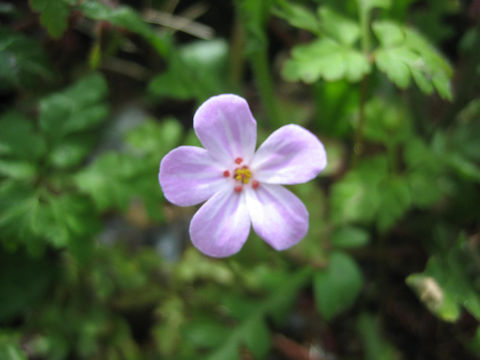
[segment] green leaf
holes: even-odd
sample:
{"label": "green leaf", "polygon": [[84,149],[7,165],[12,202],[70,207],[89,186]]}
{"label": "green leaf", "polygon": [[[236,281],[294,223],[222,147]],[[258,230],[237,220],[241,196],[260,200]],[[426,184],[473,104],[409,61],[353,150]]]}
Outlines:
{"label": "green leaf", "polygon": [[392,46],[400,44],[404,41],[405,37],[405,33],[402,27],[401,27],[395,23],[388,21],[376,21],[373,25],[373,29],[375,34],[379,40],[382,46],[385,47]]}
{"label": "green leaf", "polygon": [[333,186],[330,196],[332,220],[336,224],[345,224],[354,222],[363,223],[375,222],[380,231],[385,231],[394,225],[412,205],[412,192],[408,182],[408,177],[400,177],[388,176],[386,158],[381,155],[362,161],[359,165]]}
{"label": "green leaf", "polygon": [[42,25],[46,28],[50,36],[57,38],[61,37],[61,36],[67,28],[68,24],[69,10],[69,6],[67,2],[63,0],[30,0],[29,2],[33,10],[41,13],[40,17],[40,21]]}
{"label": "green leaf", "polygon": [[163,215],[159,207],[163,200],[162,193],[158,185],[157,176],[151,174],[157,174],[160,160],[170,150],[177,145],[183,132],[180,124],[175,118],[166,118],[162,122],[146,121],[126,134],[126,140],[129,146],[128,152],[122,153],[107,153],[103,154],[87,167],[74,176],[74,180],[81,191],[91,196],[97,206],[101,210],[116,208],[125,210],[133,199],[141,200],[146,207],[149,214],[153,219],[160,220]]}
{"label": "green leaf", "polygon": [[181,69],[175,69],[175,66],[171,66],[165,73],[155,76],[149,84],[149,92],[155,96],[161,98],[168,97],[185,100],[195,97],[195,92],[194,87],[189,86],[186,81],[181,81],[176,73]]}
{"label": "green leaf", "polygon": [[22,350],[18,340],[19,336],[16,336],[0,332],[0,359],[11,360],[28,360],[27,354]]}
{"label": "green leaf", "polygon": [[[315,221],[310,221],[308,233],[306,235],[304,239],[305,241],[300,242],[296,248],[296,251],[302,255],[304,259],[308,259],[313,263],[322,261],[321,259],[325,257],[325,250],[317,240],[324,237],[325,233],[326,221],[325,223],[326,201],[325,196],[321,188],[315,182],[309,182],[295,186],[294,192],[305,205],[308,209],[310,219],[315,219]],[[331,159],[331,152],[329,152],[329,162]]]}
{"label": "green leaf", "polygon": [[339,252],[335,252],[331,254],[328,267],[326,269],[317,271],[313,282],[316,305],[319,312],[327,321],[330,320],[353,305],[363,286],[363,277],[360,269],[353,259],[345,253]]}
{"label": "green leaf", "polygon": [[235,342],[230,341],[225,343],[219,348],[219,349],[205,359],[209,360],[236,360],[240,359],[239,354],[239,345]]}
{"label": "green leaf", "polygon": [[402,217],[406,211],[410,208],[412,195],[408,184],[404,178],[396,177],[391,177],[381,183],[379,190],[382,195],[381,198],[380,207],[376,219],[377,226],[381,232],[387,230],[394,225],[396,221]]}
{"label": "green leaf", "polygon": [[54,167],[62,169],[72,167],[80,164],[89,154],[95,143],[95,137],[82,135],[80,136],[68,136],[62,139],[52,147],[48,155],[48,163]]}
{"label": "green leaf", "polygon": [[47,295],[48,288],[52,281],[56,266],[50,262],[47,258],[34,258],[28,257],[19,252],[11,255],[0,250],[0,273],[4,274],[0,279],[0,321],[7,321],[12,318],[21,314],[27,314],[35,309],[40,304],[43,297]]}
{"label": "green leaf", "polygon": [[37,160],[45,154],[46,150],[46,143],[44,138],[34,132],[32,123],[20,113],[16,112],[8,112],[0,115],[0,154],[9,156],[13,158],[29,160]]}
{"label": "green leaf", "polygon": [[305,267],[292,274],[287,274],[279,277],[278,282],[272,290],[272,293],[265,303],[265,309],[270,317],[271,316],[276,323],[281,323],[283,320],[297,297],[297,295],[302,287],[309,283],[312,276],[312,269]]}
{"label": "green leaf", "polygon": [[234,317],[238,318],[239,322],[237,326],[230,330],[228,336],[223,342],[207,359],[211,360],[213,359],[217,360],[239,359],[240,351],[240,346],[246,346],[253,354],[257,358],[264,358],[268,352],[271,345],[270,334],[265,319],[268,316],[272,316],[274,320],[279,321],[290,307],[298,292],[311,279],[311,269],[306,268],[292,274],[275,274],[281,282],[272,287],[271,292],[268,296],[261,300],[253,302],[227,293],[224,298],[224,306]]}
{"label": "green leaf", "polygon": [[16,11],[16,9],[14,5],[9,3],[3,2],[1,2],[0,5],[0,14],[7,15],[11,15],[9,16],[15,15]]}
{"label": "green leaf", "polygon": [[272,6],[274,2],[273,0],[266,0],[262,1],[252,0],[236,0],[238,7],[239,13],[246,30],[247,37],[246,52],[248,56],[259,51],[264,47],[268,40],[265,31],[265,25],[269,17]]}
{"label": "green leaf", "polygon": [[358,316],[356,323],[357,330],[363,342],[365,355],[364,360],[396,360],[400,359],[400,353],[382,334],[381,330],[378,323],[380,321],[375,317],[368,313],[363,313]]}
{"label": "green leaf", "polygon": [[191,321],[186,324],[183,330],[183,334],[186,339],[201,348],[209,349],[218,346],[220,346],[228,335],[228,328],[225,326],[209,319],[196,319],[198,320]]}
{"label": "green leaf", "polygon": [[[331,137],[343,138],[351,134],[352,128],[352,118],[358,118],[355,114],[358,108],[359,98],[359,93],[358,89],[350,84],[346,81],[340,81],[336,82],[318,82],[314,85],[315,99],[316,115],[315,124],[321,133]],[[324,119],[337,119],[334,121],[324,121]],[[342,162],[344,157],[342,155],[339,160]],[[331,163],[329,153],[329,166]]]}
{"label": "green leaf", "polygon": [[480,126],[478,120],[480,116],[480,100],[477,99],[470,102],[459,114],[454,125],[448,133],[444,134],[438,130],[434,139],[437,145],[434,150],[438,158],[450,169],[457,175],[466,180],[476,182],[480,182],[480,166],[478,165],[480,161],[480,146],[478,140],[480,133]]}
{"label": "green leaf", "polygon": [[42,81],[48,81],[53,79],[53,75],[45,52],[38,42],[31,39],[21,34],[12,32],[10,29],[0,28],[0,90],[11,88],[11,87],[28,89],[35,88]]}
{"label": "green leaf", "polygon": [[476,331],[472,338],[467,344],[467,348],[475,355],[480,355],[480,326],[478,326]]}
{"label": "green leaf", "polygon": [[146,207],[149,215],[154,219],[160,220],[162,215],[159,205],[163,202],[162,194],[158,186],[157,176],[152,174],[158,173],[158,165],[161,154],[154,164],[149,161],[144,161],[142,157],[125,154],[111,153],[106,153],[99,157],[96,161],[74,176],[75,183],[82,192],[91,196],[96,205],[99,210],[103,210],[117,208],[117,209],[126,210],[133,200],[141,200]]}
{"label": "green leaf", "polygon": [[315,15],[312,10],[302,5],[283,0],[278,0],[272,10],[273,14],[287,21],[290,25],[298,28],[307,30],[318,35],[322,32],[320,32],[319,19]]}
{"label": "green leaf", "polygon": [[361,6],[365,7],[367,11],[369,11],[374,8],[376,8],[389,9],[391,5],[391,0],[357,0],[360,4]]}
{"label": "green leaf", "polygon": [[66,135],[91,129],[97,126],[106,119],[108,112],[108,106],[101,101],[105,98],[107,91],[107,85],[105,79],[99,74],[95,73],[82,79],[62,92],[56,93],[47,97],[40,101],[40,113],[39,120],[42,130],[53,139],[57,140]]}
{"label": "green leaf", "polygon": [[450,147],[456,149],[465,157],[473,161],[480,161],[480,144],[477,140],[480,133],[480,124],[477,119],[480,118],[480,99],[474,99],[464,107],[458,115],[456,120],[456,124],[450,136],[449,141]]}
{"label": "green leaf", "polygon": [[345,226],[338,229],[332,234],[331,241],[332,245],[336,247],[347,248],[353,248],[365,246],[369,241],[369,233],[361,228],[352,226]]}
{"label": "green leaf", "polygon": [[174,118],[165,118],[160,123],[150,120],[140,125],[129,132],[126,137],[127,143],[131,145],[134,149],[139,150],[143,154],[153,155],[157,158],[164,154],[165,154],[178,144],[183,133],[182,125]]}
{"label": "green leaf", "polygon": [[228,72],[229,50],[228,42],[223,39],[216,39],[212,40],[195,41],[183,46],[179,50],[179,56],[184,67],[183,71],[187,73],[190,85],[197,83],[198,92],[195,96],[202,102],[208,98],[218,93],[227,92],[230,90],[228,82]]}
{"label": "green leaf", "polygon": [[140,158],[114,153],[107,153],[98,158],[95,162],[85,169],[75,175],[75,181],[80,190],[90,195],[93,199],[100,210],[104,210],[110,208],[115,207],[125,210],[130,200],[136,193],[135,188],[133,184],[135,179],[142,173],[145,167],[139,159]]}
{"label": "green leaf", "polygon": [[90,236],[98,230],[99,226],[97,214],[90,201],[83,197],[76,195],[55,195],[39,190],[35,190],[32,186],[18,182],[5,181],[0,187],[0,236],[16,244],[25,244],[32,253],[39,245],[47,242],[56,247],[63,247],[68,246],[70,242]]}
{"label": "green leaf", "polygon": [[230,331],[227,338],[224,337],[222,344],[206,359],[212,360],[215,359],[239,359],[240,347],[245,346],[251,351],[256,358],[264,358],[270,348],[270,337],[269,330],[264,320],[262,312],[257,310],[249,314],[240,324]]}
{"label": "green leaf", "polygon": [[363,18],[367,19],[371,17],[370,12],[375,8],[389,9],[391,7],[392,1],[390,0],[356,0],[358,8],[358,12],[360,13]]}
{"label": "green leaf", "polygon": [[184,253],[181,261],[176,268],[176,275],[181,282],[194,284],[197,281],[208,281],[228,285],[232,284],[234,280],[234,276],[231,269],[227,266],[225,264],[213,262],[203,256],[199,252],[192,249],[187,249]]}
{"label": "green leaf", "polygon": [[445,168],[441,157],[437,156],[430,147],[421,140],[417,138],[411,138],[405,145],[405,149],[404,158],[409,171],[405,176],[410,188],[411,194],[415,194],[411,198],[413,204],[421,208],[426,207],[440,200],[445,191],[444,181],[445,177]]}
{"label": "green leaf", "polygon": [[432,148],[424,142],[424,141],[417,137],[413,137],[406,144],[404,156],[407,165],[410,170],[417,170],[421,169],[426,172],[433,173],[437,175],[441,172],[443,167],[439,158]]}
{"label": "green leaf", "polygon": [[375,58],[376,63],[379,69],[387,74],[388,78],[399,87],[403,89],[407,88],[410,84],[410,65],[421,60],[416,54],[406,47],[402,46],[388,49],[381,49],[377,51]]}
{"label": "green leaf", "polygon": [[36,252],[38,249],[37,239],[32,229],[31,219],[33,210],[38,205],[38,198],[33,187],[24,183],[10,180],[0,184],[0,238],[4,241],[4,245],[15,248],[22,243],[27,245],[27,249],[31,252]]}
{"label": "green leaf", "polygon": [[[415,292],[419,298],[427,307],[430,311],[438,316],[445,321],[454,322],[458,319],[461,313],[461,307],[449,293],[444,291],[433,277],[420,274],[412,274],[407,277],[406,282]],[[436,266],[435,264],[430,266],[431,269]]]}
{"label": "green leaf", "polygon": [[165,40],[157,32],[153,27],[146,23],[136,11],[127,6],[123,6],[111,7],[96,0],[84,0],[78,6],[79,10],[87,17],[95,20],[106,21],[114,25],[128,30],[143,37],[162,55],[167,55],[169,48],[169,46]]}
{"label": "green leaf", "polygon": [[46,198],[47,206],[39,206],[38,212],[42,211],[46,212],[47,216],[37,214],[34,225],[34,230],[47,239],[53,245],[59,247],[63,247],[78,239],[86,238],[96,233],[100,227],[98,215],[89,199],[78,195],[72,195],[50,196]]}
{"label": "green leaf", "polygon": [[425,208],[434,204],[440,200],[444,194],[441,186],[436,185],[441,185],[442,179],[434,176],[434,174],[423,172],[425,171],[418,170],[412,171],[407,174],[407,181],[413,195],[411,199],[412,200],[412,204],[420,208]]}
{"label": "green leaf", "polygon": [[476,250],[467,247],[464,237],[460,236],[455,246],[430,257],[424,272],[410,275],[406,281],[416,292],[421,301],[424,302],[428,309],[443,320],[452,322],[457,320],[460,315],[460,308],[463,307],[468,311],[478,320],[480,320],[480,296],[474,284],[475,279],[470,276],[468,270],[470,267],[473,274],[480,272],[478,264],[471,257],[471,252]]}
{"label": "green leaf", "polygon": [[265,322],[260,318],[251,317],[245,324],[244,327],[245,335],[243,340],[248,348],[253,354],[256,358],[261,359],[265,357],[270,349],[271,343],[270,332],[268,327]]}
{"label": "green leaf", "polygon": [[365,108],[364,135],[367,139],[385,144],[388,148],[400,143],[408,142],[411,138],[412,131],[411,126],[411,120],[403,107],[399,106],[395,103],[388,102],[380,97],[375,97],[366,104]]}
{"label": "green leaf", "polygon": [[380,42],[380,46],[374,53],[376,63],[379,69],[385,73],[391,81],[401,88],[409,87],[411,76],[423,93],[431,94],[434,88],[435,88],[441,97],[448,100],[452,100],[452,93],[450,81],[452,74],[452,68],[442,56],[427,40],[414,30],[390,21],[377,21],[373,23],[373,30]]}
{"label": "green leaf", "polygon": [[293,81],[301,80],[307,83],[313,83],[322,78],[328,81],[333,81],[345,78],[349,81],[353,82],[358,81],[366,74],[370,72],[370,64],[364,54],[352,48],[343,45],[329,38],[323,38],[306,45],[300,45],[295,47],[292,52],[292,58],[287,60],[282,70],[282,74],[286,80]]}
{"label": "green leaf", "polygon": [[343,224],[353,222],[367,223],[375,219],[375,217],[380,207],[382,194],[379,190],[380,183],[386,178],[387,170],[387,165],[386,158],[382,156],[378,156],[373,158],[362,161],[357,168],[353,169],[343,178],[334,184],[330,196],[330,202],[332,219],[335,224]]}
{"label": "green leaf", "polygon": [[197,340],[197,335],[200,337],[199,342],[203,341],[203,335],[209,336],[207,334],[197,334],[198,327],[195,327],[195,322],[186,323],[186,325],[192,324],[195,329],[191,331],[195,334],[190,335],[187,327],[184,334],[181,333],[181,327],[184,322],[185,312],[183,300],[176,296],[172,296],[167,298],[156,308],[156,314],[162,318],[162,321],[157,323],[152,332],[155,339],[158,339],[157,345],[162,355],[173,356],[173,354],[178,355],[177,350],[177,346],[181,339],[186,338],[193,342]]}
{"label": "green leaf", "polygon": [[353,45],[358,39],[360,34],[360,30],[358,24],[354,21],[349,19],[338,13],[332,9],[326,6],[318,8],[318,12],[321,23],[321,27],[324,33],[330,36],[334,39],[340,43],[344,45],[349,46]]}
{"label": "green leaf", "polygon": [[449,165],[457,174],[466,179],[477,182],[480,182],[480,167],[474,162],[468,159],[457,153],[451,153],[446,155],[444,159],[445,163]]}
{"label": "green leaf", "polygon": [[405,41],[407,45],[421,56],[423,62],[412,64],[412,68],[416,68],[421,71],[424,72],[427,77],[430,77],[435,88],[441,97],[448,100],[452,100],[453,96],[450,80],[453,74],[453,71],[451,66],[445,58],[420,34],[413,29],[405,28]]}
{"label": "green leaf", "polygon": [[26,180],[33,179],[37,172],[36,168],[31,162],[25,161],[19,160],[21,161],[15,160],[0,160],[0,175],[12,178],[18,180]]}
{"label": "green leaf", "polygon": [[173,54],[169,59],[169,66],[166,72],[156,76],[149,84],[149,91],[156,97],[162,98],[166,97],[184,99],[196,98],[199,103],[216,94],[229,91],[229,87],[227,83],[228,44],[222,39],[217,39],[213,40],[192,42],[179,48],[177,53]]}

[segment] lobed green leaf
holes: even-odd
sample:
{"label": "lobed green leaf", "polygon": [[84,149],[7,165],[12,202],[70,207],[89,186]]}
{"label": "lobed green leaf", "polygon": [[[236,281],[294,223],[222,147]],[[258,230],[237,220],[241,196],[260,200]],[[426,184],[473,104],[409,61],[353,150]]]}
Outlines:
{"label": "lobed green leaf", "polygon": [[4,181],[0,187],[0,233],[5,239],[9,239],[17,244],[25,244],[29,248],[38,246],[38,243],[49,243],[56,247],[65,247],[77,239],[88,237],[98,231],[99,226],[97,214],[90,201],[79,195],[56,195],[35,189],[30,185],[18,182]]}
{"label": "lobed green leaf", "polygon": [[315,299],[316,305],[319,312],[325,320],[329,321],[339,314],[352,306],[359,294],[363,286],[363,276],[359,267],[351,257],[342,252],[333,252],[329,258],[329,264],[327,268],[323,270],[319,270],[315,273],[313,282]]}
{"label": "lobed green leaf", "polygon": [[344,78],[352,82],[359,81],[363,76],[371,71],[369,62],[365,55],[359,51],[347,46],[341,44],[329,38],[323,38],[306,45],[299,45],[292,50],[292,58],[286,61],[282,70],[282,74],[284,78],[290,81],[296,81],[300,80],[309,83],[313,83],[322,78],[328,81],[332,81],[339,80]]}
{"label": "lobed green leaf", "polygon": [[196,98],[198,102],[204,101],[209,97],[219,93],[228,92],[229,86],[226,79],[228,78],[227,72],[228,50],[227,43],[222,39],[215,40],[205,40],[192,42],[179,48],[177,53],[170,56],[168,69],[163,73],[154,77],[149,85],[149,92],[156,97],[161,98],[168,97],[182,99]]}
{"label": "lobed green leaf", "polygon": [[34,88],[42,81],[51,81],[54,77],[46,54],[39,43],[22,34],[15,33],[9,29],[0,28],[0,90],[8,89],[12,87],[17,88],[30,89]]}
{"label": "lobed green leaf", "polygon": [[45,139],[34,131],[33,124],[22,114],[18,112],[12,111],[2,114],[0,117],[0,154],[8,156],[12,158],[27,160],[37,160],[45,154],[46,150],[46,143]]}
{"label": "lobed green leaf", "polygon": [[318,35],[321,35],[319,20],[315,15],[315,13],[310,9],[300,4],[298,4],[284,0],[278,0],[272,10],[273,14],[287,21],[291,25],[298,28],[307,30]]}
{"label": "lobed green leaf", "polygon": [[[430,257],[424,272],[410,275],[406,280],[407,284],[413,288],[422,302],[424,302],[429,310],[444,321],[454,322],[459,318],[462,306],[469,311],[478,321],[480,318],[480,296],[476,290],[474,282],[470,277],[465,265],[470,261],[469,258],[468,250],[465,246],[465,239],[461,235],[456,245],[452,248]],[[472,265],[478,270],[478,264],[473,263]]]}
{"label": "lobed green leaf", "polygon": [[399,352],[383,335],[380,327],[378,318],[371,314],[364,312],[357,317],[356,325],[357,331],[362,339],[364,350],[366,360],[397,360],[401,358]]}
{"label": "lobed green leaf", "polygon": [[95,73],[83,78],[73,85],[62,91],[49,96],[40,101],[40,110],[39,121],[41,129],[53,140],[57,141],[66,135],[92,129],[103,122],[108,114],[108,106],[103,101],[107,93],[107,84],[104,78],[99,74]]}
{"label": "lobed green leaf", "polygon": [[78,9],[87,17],[96,20],[107,21],[114,25],[128,30],[143,37],[162,55],[167,55],[169,48],[168,43],[159,34],[154,28],[144,21],[140,15],[133,9],[127,6],[123,6],[111,7],[96,0],[85,0],[78,5]]}
{"label": "lobed green leaf", "polygon": [[61,37],[67,28],[68,24],[68,18],[70,14],[69,3],[65,0],[30,0],[29,2],[33,10],[41,13],[40,18],[40,22],[47,30],[50,36],[57,38]]}
{"label": "lobed green leaf", "polygon": [[322,32],[344,45],[351,46],[359,39],[360,31],[358,23],[340,14],[331,8],[326,6],[318,8],[318,15],[319,15]]}
{"label": "lobed green leaf", "polygon": [[390,21],[383,21],[377,21],[373,23],[373,30],[380,43],[380,47],[374,52],[375,62],[379,69],[386,74],[389,79],[398,86],[403,89],[409,86],[412,77],[420,89],[423,93],[431,94],[435,88],[443,99],[451,100],[453,96],[450,81],[452,75],[452,71],[451,67],[438,51],[424,38],[420,34],[414,30]]}
{"label": "lobed green leaf", "polygon": [[331,237],[331,242],[334,247],[347,248],[352,248],[361,247],[369,243],[369,233],[361,228],[352,226],[345,226],[339,228],[334,231]]}

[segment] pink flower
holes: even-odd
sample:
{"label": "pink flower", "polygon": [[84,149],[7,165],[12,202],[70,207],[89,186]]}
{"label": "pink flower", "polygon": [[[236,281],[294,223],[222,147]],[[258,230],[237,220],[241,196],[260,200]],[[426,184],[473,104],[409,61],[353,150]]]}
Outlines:
{"label": "pink flower", "polygon": [[326,166],[327,160],[323,145],[312,133],[297,125],[290,124],[280,128],[270,135],[255,153],[257,135],[256,122],[246,101],[240,97],[229,93],[210,98],[200,106],[194,116],[194,129],[205,149],[192,146],[181,146],[169,152],[160,163],[159,181],[165,196],[171,202],[180,206],[191,206],[206,201],[194,215],[190,224],[190,235],[193,245],[205,254],[214,257],[225,257],[237,253],[246,241],[252,225],[255,232],[276,250],[284,250],[298,243],[307,234],[309,214],[305,206],[295,195],[280,184],[296,184],[306,182],[316,177]]}

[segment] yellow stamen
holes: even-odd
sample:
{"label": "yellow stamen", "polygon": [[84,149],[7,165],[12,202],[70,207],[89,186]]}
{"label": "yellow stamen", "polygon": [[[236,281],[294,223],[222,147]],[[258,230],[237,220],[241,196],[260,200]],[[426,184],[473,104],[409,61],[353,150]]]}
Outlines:
{"label": "yellow stamen", "polygon": [[237,170],[236,168],[234,175],[234,179],[243,183],[243,184],[247,184],[249,183],[252,176],[250,169],[246,168],[238,168]]}

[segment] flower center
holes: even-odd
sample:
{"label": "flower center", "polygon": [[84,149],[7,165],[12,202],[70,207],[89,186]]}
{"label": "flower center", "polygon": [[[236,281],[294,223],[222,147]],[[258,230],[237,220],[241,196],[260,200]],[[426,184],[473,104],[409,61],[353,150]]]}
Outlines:
{"label": "flower center", "polygon": [[239,168],[235,169],[234,174],[234,179],[244,184],[248,184],[249,183],[251,178],[252,178],[252,173],[250,169],[246,166],[241,167],[243,168]]}
{"label": "flower center", "polygon": [[[234,191],[239,193],[243,190],[243,186],[251,183],[252,189],[257,189],[260,184],[257,180],[254,180],[252,172],[247,165],[243,165],[235,168],[233,172],[232,177],[235,181]],[[241,165],[244,159],[238,157],[233,161],[237,165]],[[229,178],[231,176],[231,172],[228,170],[224,170],[223,174],[225,178]]]}

